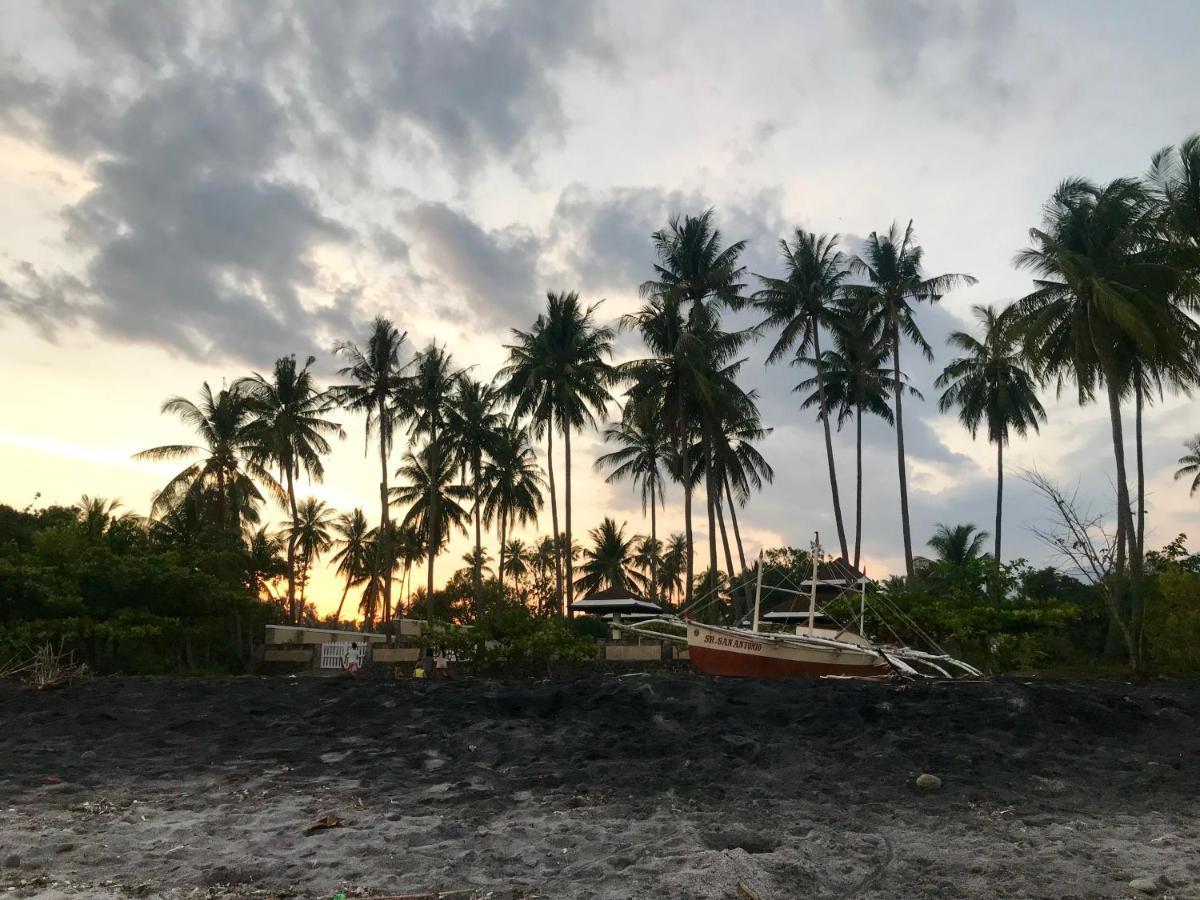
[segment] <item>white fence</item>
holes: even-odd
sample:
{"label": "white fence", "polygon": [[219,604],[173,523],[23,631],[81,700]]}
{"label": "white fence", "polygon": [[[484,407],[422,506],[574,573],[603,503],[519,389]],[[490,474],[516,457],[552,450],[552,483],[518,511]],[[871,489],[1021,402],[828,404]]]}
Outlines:
{"label": "white fence", "polygon": [[370,644],[364,643],[359,643],[357,648],[353,648],[350,642],[334,642],[320,645],[320,669],[341,669],[348,654],[357,654],[359,665],[363,665],[368,661],[370,654]]}

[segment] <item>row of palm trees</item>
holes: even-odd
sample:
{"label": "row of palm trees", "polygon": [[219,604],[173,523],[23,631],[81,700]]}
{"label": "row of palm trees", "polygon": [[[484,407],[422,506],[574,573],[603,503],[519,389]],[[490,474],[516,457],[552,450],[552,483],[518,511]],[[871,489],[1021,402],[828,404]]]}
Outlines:
{"label": "row of palm trees", "polygon": [[[348,551],[349,521],[340,533],[338,568],[364,585],[364,606],[386,620],[393,614],[393,571],[412,572],[414,545],[425,552],[427,596],[434,592],[434,560],[454,530],[472,530],[471,579],[478,598],[485,568],[484,530],[497,530],[501,579],[515,569],[512,529],[537,522],[548,495],[554,606],[563,612],[586,583],[575,576],[572,439],[600,425],[616,403],[620,412],[602,433],[612,449],[595,461],[610,481],[631,480],[650,516],[649,548],[658,550],[658,518],[670,482],[680,486],[683,503],[683,603],[721,589],[748,567],[736,511],[775,474],[758,447],[767,435],[754,392],[739,384],[750,343],[769,335],[768,364],[785,360],[808,370],[796,389],[821,422],[839,556],[857,567],[862,559],[862,417],[876,415],[895,428],[901,526],[906,572],[913,575],[903,400],[922,397],[901,369],[908,344],[931,361],[934,351],[920,330],[919,308],[976,279],[964,273],[928,275],[912,224],[872,233],[855,255],[842,252],[839,236],[797,230],[780,244],[780,275],[749,274],[741,262],[745,241],[724,242],[712,210],[671,219],[653,238],[653,276],[639,287],[643,305],[610,327],[573,292],[553,292],[529,330],[513,329],[504,366],[490,382],[478,380],[434,344],[407,358],[406,336],[384,317],[376,320],[365,344],[339,343],[341,383],[320,390],[306,365],[284,356],[270,376],[252,375],[215,394],[205,385],[198,403],[173,397],[162,408],[185,419],[202,438],[201,445],[159,447],[140,455],[149,458],[195,458],[154,500],[159,515],[190,503],[221,528],[235,531],[257,521],[259,504],[270,497],[286,504],[287,609],[298,614],[297,586],[320,544],[305,540],[295,481],[322,477],[321,458],[343,428],[329,418],[337,409],[364,416],[367,448],[376,445],[380,469],[378,525],[351,515],[360,547]],[[1157,153],[1148,176],[1100,185],[1074,178],[1059,185],[1016,263],[1036,274],[1033,292],[1004,310],[976,306],[980,334],[954,333],[949,343],[959,352],[936,381],[942,411],[955,411],[974,436],[982,425],[998,452],[994,558],[1001,559],[1004,449],[1012,434],[1025,435],[1047,419],[1037,391],[1073,382],[1083,404],[1104,393],[1112,425],[1120,540],[1116,578],[1130,571],[1131,623],[1135,621],[1144,542],[1143,408],[1167,390],[1185,390],[1197,380],[1197,255],[1200,251],[1200,139]],[[831,430],[853,420],[856,428],[856,488],[853,553],[844,518]],[[1124,457],[1123,404],[1133,399],[1138,513],[1134,519]],[[696,579],[694,503],[701,488],[706,519],[707,574]],[[617,366],[610,359],[619,331],[639,337],[645,353]],[[663,591],[662,553],[649,551],[646,589],[657,598]],[[753,327],[730,328],[725,314],[748,309],[761,317]],[[401,438],[407,449],[393,474],[393,451]]]}

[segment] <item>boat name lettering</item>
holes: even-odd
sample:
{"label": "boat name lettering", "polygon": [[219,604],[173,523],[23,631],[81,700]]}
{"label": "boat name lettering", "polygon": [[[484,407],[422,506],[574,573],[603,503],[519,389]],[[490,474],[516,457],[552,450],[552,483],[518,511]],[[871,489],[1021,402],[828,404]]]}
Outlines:
{"label": "boat name lettering", "polygon": [[755,642],[742,639],[710,634],[705,636],[705,643],[731,647],[737,649],[746,649],[756,651],[762,650],[763,645],[759,642]]}

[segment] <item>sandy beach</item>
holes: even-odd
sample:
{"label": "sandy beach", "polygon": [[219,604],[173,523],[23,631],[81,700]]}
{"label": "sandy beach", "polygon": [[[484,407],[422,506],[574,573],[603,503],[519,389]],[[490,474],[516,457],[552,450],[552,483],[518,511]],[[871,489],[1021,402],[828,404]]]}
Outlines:
{"label": "sandy beach", "polygon": [[[1104,897],[1200,897],[1200,820],[1196,816],[1200,686],[1181,682],[1002,681],[910,686],[830,681],[742,682],[687,675],[638,674],[559,681],[462,681],[423,683],[315,678],[159,679],[110,678],[44,694],[10,683],[0,686],[0,894],[13,897],[333,897],[373,897],[457,891],[465,898]],[[343,820],[337,827],[304,832],[326,814]],[[938,776],[941,787],[925,790],[914,783],[922,772]]]}

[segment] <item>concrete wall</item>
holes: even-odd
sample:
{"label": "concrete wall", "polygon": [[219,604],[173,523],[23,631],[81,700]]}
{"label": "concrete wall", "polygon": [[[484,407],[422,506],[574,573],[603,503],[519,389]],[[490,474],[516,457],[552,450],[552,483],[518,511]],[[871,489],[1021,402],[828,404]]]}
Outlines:
{"label": "concrete wall", "polygon": [[264,662],[311,663],[315,657],[312,649],[285,649],[274,647],[267,647],[264,652]]}
{"label": "concrete wall", "polygon": [[419,647],[399,647],[393,648],[379,647],[373,649],[370,661],[374,663],[392,664],[403,663],[413,663],[419,659],[421,651]]}
{"label": "concrete wall", "polygon": [[622,644],[610,644],[605,647],[605,659],[609,661],[657,661],[663,658],[662,644],[657,643],[636,645]]}

